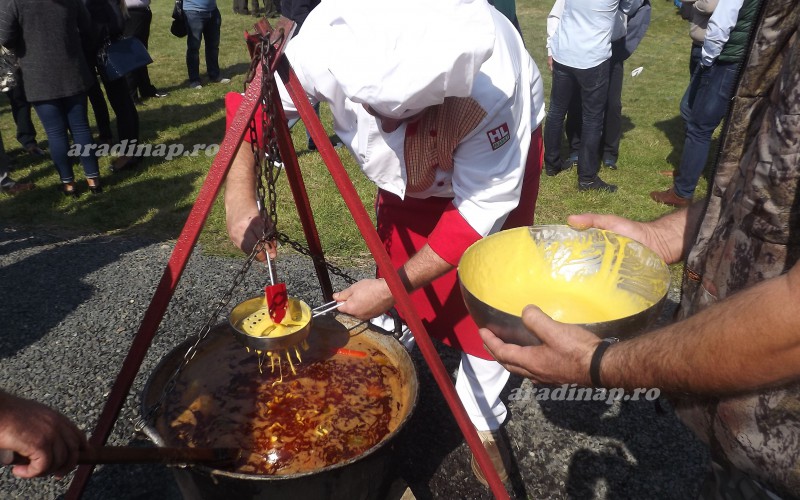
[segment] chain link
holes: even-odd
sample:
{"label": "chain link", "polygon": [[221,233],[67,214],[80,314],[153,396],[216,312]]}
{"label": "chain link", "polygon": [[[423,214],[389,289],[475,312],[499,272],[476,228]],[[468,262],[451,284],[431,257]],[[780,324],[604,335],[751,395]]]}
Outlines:
{"label": "chain link", "polygon": [[346,273],[345,271],[329,262],[322,257],[312,254],[310,250],[284,233],[278,231],[277,236],[277,240],[282,244],[287,245],[299,253],[310,258],[314,263],[316,265],[322,264],[330,273],[339,277],[348,284],[351,285],[357,282],[357,280]]}

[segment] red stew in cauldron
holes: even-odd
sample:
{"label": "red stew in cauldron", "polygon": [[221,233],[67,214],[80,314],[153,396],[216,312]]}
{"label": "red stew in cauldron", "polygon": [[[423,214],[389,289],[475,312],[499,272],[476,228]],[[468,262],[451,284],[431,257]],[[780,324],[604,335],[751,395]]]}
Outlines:
{"label": "red stew in cauldron", "polygon": [[297,373],[284,369],[282,374],[265,366],[260,370],[258,357],[233,343],[205,358],[202,364],[189,364],[178,385],[167,400],[166,413],[171,445],[196,447],[235,447],[244,450],[243,459],[233,470],[243,473],[284,475],[316,470],[360,455],[378,443],[398,426],[401,420],[401,404],[392,394],[401,394],[399,373],[384,353],[367,343],[350,342],[346,353],[308,359],[295,366]]}

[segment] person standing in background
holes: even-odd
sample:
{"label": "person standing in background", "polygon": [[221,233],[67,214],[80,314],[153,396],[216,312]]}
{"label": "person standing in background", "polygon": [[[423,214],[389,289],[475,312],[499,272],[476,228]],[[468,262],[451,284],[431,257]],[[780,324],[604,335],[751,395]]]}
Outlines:
{"label": "person standing in background", "polygon": [[[689,71],[690,83],[700,63],[703,45],[707,28],[708,22],[719,0],[687,0],[686,2],[682,2],[680,10],[682,17],[690,22],[689,31],[689,35],[692,41],[689,63]],[[680,103],[680,111],[685,127],[688,121],[690,110],[689,101],[690,91],[688,86]],[[664,176],[671,177],[675,176],[675,171],[671,169],[659,172]]]}
{"label": "person standing in background", "polygon": [[[600,144],[602,165],[613,170],[617,169],[620,142],[622,135],[622,92],[624,76],[624,61],[630,57],[644,37],[649,26],[651,15],[651,6],[649,0],[644,0],[642,6],[630,16],[618,11],[612,34],[612,54],[610,59],[608,96],[604,114],[604,122]],[[570,153],[564,165],[566,169],[577,167],[582,122],[581,117],[582,108],[580,94],[575,94],[569,108],[565,123],[565,130]],[[548,65],[552,72],[552,60],[550,52],[550,39],[557,28],[563,8],[564,0],[557,0],[547,19],[548,43]]]}
{"label": "person standing in background", "polygon": [[682,17],[690,22],[689,35],[692,41],[689,64],[690,78],[694,75],[697,67],[700,62],[709,19],[713,13],[718,3],[718,0],[687,0],[682,3],[680,11]]}
{"label": "person standing in background", "polygon": [[[122,77],[114,80],[107,80],[98,66],[97,55],[106,43],[121,37],[123,33],[126,13],[124,0],[84,0],[91,18],[91,43],[84,48],[86,59],[94,69],[94,73],[99,75],[117,120],[118,141],[125,141],[129,144],[139,140],[139,117],[128,87],[126,78]],[[95,77],[94,85],[89,89],[88,94],[100,133],[100,143],[113,143],[108,111],[100,82]],[[131,168],[138,164],[139,158],[131,156],[122,155],[111,162],[110,168],[113,173]]]}
{"label": "person standing in background", "polygon": [[[87,115],[86,92],[91,85],[93,78],[84,56],[81,43],[89,40],[91,27],[87,10],[80,0],[66,0],[59,2],[48,0],[8,0],[4,5],[4,15],[0,17],[0,44],[14,50],[18,56],[25,93],[39,116],[47,135],[51,157],[59,174],[63,194],[71,196],[77,195],[72,162],[68,155],[70,133],[75,144],[85,147],[93,143]],[[90,190],[95,193],[100,191],[100,177],[97,159],[94,155],[84,155],[80,158]],[[16,49],[24,47],[22,51]]]}
{"label": "person standing in background", "polygon": [[675,207],[687,207],[691,202],[696,188],[707,162],[713,134],[724,118],[729,106],[748,45],[751,28],[756,22],[761,0],[720,0],[709,20],[700,60],[681,104],[681,111],[686,124],[685,139],[680,163],[671,187],[664,191],[652,191],[649,196],[656,202]]}
{"label": "person standing in background", "polygon": [[[125,0],[128,14],[124,24],[123,37],[135,37],[141,41],[146,48],[148,48],[152,15],[150,7],[150,0]],[[134,70],[126,75],[129,92],[134,103],[139,104],[142,100],[154,97],[159,98],[167,97],[167,93],[159,91],[151,82],[147,65]]]}
{"label": "person standing in background", "polygon": [[208,77],[211,82],[225,84],[230,83],[231,79],[221,76],[219,62],[219,52],[220,34],[222,19],[215,0],[184,0],[183,6],[186,16],[186,22],[188,30],[186,60],[190,89],[202,89],[202,83],[200,79],[200,65],[199,52],[201,43],[205,40],[205,60]]}
{"label": "person standing in background", "polygon": [[246,15],[250,15],[250,12],[247,6],[247,0],[233,0],[233,11],[235,14]]}
{"label": "person standing in background", "polygon": [[617,186],[606,183],[598,175],[600,164],[600,144],[603,128],[604,111],[608,94],[612,31],[620,10],[622,14],[631,15],[643,4],[642,0],[605,0],[599,1],[565,0],[562,15],[554,34],[550,39],[553,80],[551,88],[550,105],[544,130],[545,168],[547,175],[554,176],[564,170],[560,149],[565,117],[575,94],[580,92],[582,121],[581,144],[578,159],[578,189],[582,191],[591,190],[616,192]]}
{"label": "person standing in background", "polygon": [[16,127],[16,139],[25,151],[29,154],[35,157],[43,157],[45,154],[39,146],[36,139],[36,131],[31,116],[32,106],[28,101],[24,91],[21,72],[17,68],[16,75],[17,84],[4,93],[9,100],[13,117]]}

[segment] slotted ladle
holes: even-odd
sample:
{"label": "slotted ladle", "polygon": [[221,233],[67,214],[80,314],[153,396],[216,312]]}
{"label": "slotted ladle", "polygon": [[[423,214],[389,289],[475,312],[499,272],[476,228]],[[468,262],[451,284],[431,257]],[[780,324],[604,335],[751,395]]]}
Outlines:
{"label": "slotted ladle", "polygon": [[267,335],[259,336],[248,333],[243,329],[244,321],[266,314],[268,309],[264,296],[257,296],[237,304],[231,311],[228,317],[229,323],[238,342],[247,347],[256,351],[267,352],[291,348],[300,344],[307,338],[311,330],[312,319],[316,317],[334,310],[341,306],[344,302],[332,301],[312,309],[304,301],[291,297],[287,297],[286,317],[281,325],[291,328],[295,326],[296,330],[288,334],[271,336]]}

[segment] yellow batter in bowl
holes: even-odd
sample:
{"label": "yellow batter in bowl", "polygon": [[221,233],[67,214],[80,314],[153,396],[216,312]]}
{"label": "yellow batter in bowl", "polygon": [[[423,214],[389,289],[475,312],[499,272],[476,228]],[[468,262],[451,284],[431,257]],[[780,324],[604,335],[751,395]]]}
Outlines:
{"label": "yellow batter in bowl", "polygon": [[611,232],[595,229],[580,231],[564,226],[531,226],[502,231],[478,241],[467,250],[460,261],[458,272],[462,286],[479,301],[493,308],[518,317],[526,305],[535,304],[551,317],[562,322],[580,324],[602,323],[632,316],[653,306],[665,296],[669,285],[669,272],[665,263],[653,252],[634,240]]}

